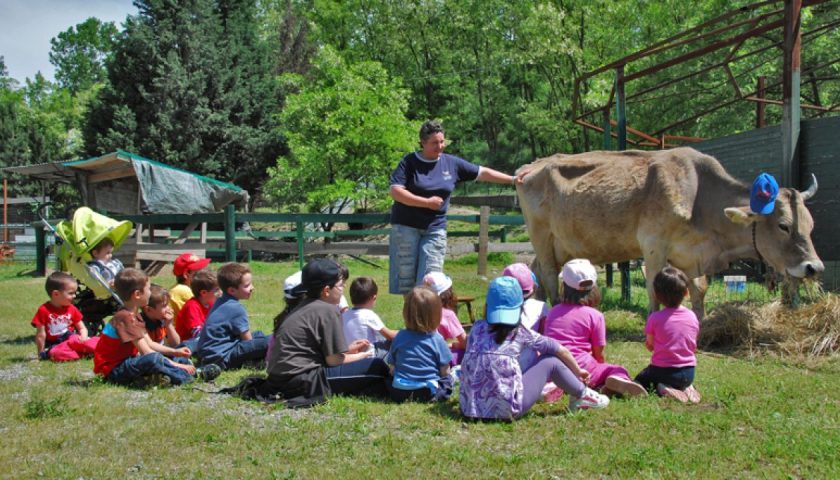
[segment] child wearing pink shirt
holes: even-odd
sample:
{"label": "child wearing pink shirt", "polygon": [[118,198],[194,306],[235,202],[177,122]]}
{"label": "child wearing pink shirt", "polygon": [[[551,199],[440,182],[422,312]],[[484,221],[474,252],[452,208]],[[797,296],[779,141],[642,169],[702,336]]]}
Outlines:
{"label": "child wearing pink shirt", "polygon": [[596,283],[598,273],[587,259],[573,259],[565,264],[561,273],[562,287],[562,302],[551,309],[544,323],[543,334],[558,341],[570,351],[579,365],[591,373],[589,386],[608,395],[646,395],[647,391],[643,386],[632,381],[626,368],[620,365],[605,363],[604,351],[606,340],[605,320],[603,314],[595,308],[600,303],[601,295]]}
{"label": "child wearing pink shirt", "polygon": [[695,313],[681,305],[683,299],[688,293],[688,277],[681,271],[672,267],[666,267],[654,277],[654,290],[656,299],[666,307],[649,315],[645,329],[646,339],[645,346],[652,354],[650,365],[643,370],[634,379],[646,388],[651,390],[655,385],[658,395],[674,398],[682,402],[699,403],[701,394],[693,387],[696,363],[696,341],[699,330],[699,323]]}
{"label": "child wearing pink shirt", "polygon": [[453,288],[453,283],[450,277],[441,272],[430,272],[423,277],[424,284],[436,292],[440,298],[442,305],[442,315],[441,322],[437,330],[443,337],[449,345],[452,355],[452,366],[459,365],[464,354],[466,346],[467,337],[466,333],[455,312],[457,305],[457,297]]}

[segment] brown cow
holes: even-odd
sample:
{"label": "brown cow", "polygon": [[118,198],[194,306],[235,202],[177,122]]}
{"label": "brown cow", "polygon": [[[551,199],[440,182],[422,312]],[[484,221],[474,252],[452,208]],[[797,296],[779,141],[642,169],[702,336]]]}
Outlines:
{"label": "brown cow", "polygon": [[625,261],[643,257],[648,271],[647,282],[651,311],[658,309],[652,290],[653,275],[667,264],[680,268],[694,281],[689,290],[693,308],[702,319],[706,284],[704,276],[721,271],[735,260],[743,258],[762,258],[774,269],[796,278],[812,277],[825,269],[810,240],[813,220],[804,202],[816,193],[816,181],[806,193],[783,187],[778,194],[772,215],[760,216],[749,210],[749,186],[731,177],[715,159],[689,147],[661,151],[600,151],[543,158],[523,167],[532,170],[517,189],[521,206],[536,255],[535,270],[553,303],[558,301],[558,270],[571,258],[587,258],[595,264]]}

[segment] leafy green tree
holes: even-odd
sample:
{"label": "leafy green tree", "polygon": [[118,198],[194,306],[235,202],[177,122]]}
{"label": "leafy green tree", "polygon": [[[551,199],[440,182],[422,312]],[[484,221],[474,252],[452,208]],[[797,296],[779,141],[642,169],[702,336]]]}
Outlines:
{"label": "leafy green tree", "polygon": [[95,84],[105,81],[107,77],[105,64],[111,53],[118,31],[113,22],[103,22],[96,18],[92,17],[58,34],[59,35],[51,40],[50,62],[56,67],[55,75],[56,81],[60,87],[69,89],[71,93],[75,94],[91,88]]}
{"label": "leafy green tree", "polygon": [[113,60],[108,65],[109,84],[99,93],[88,114],[84,130],[85,150],[90,155],[101,154],[121,148],[173,165],[237,184],[249,190],[255,199],[264,180],[264,172],[284,150],[282,139],[273,133],[274,121],[272,117],[280,102],[276,83],[273,77],[275,66],[268,43],[260,35],[256,21],[258,14],[256,0],[143,0],[136,2],[139,13],[127,20],[124,32],[115,43]]}
{"label": "leafy green tree", "polygon": [[307,77],[287,75],[284,80],[293,88],[300,88],[299,92],[289,96],[280,118],[284,134],[289,141],[290,154],[278,158],[276,166],[268,170],[270,179],[265,190],[276,204],[292,208],[302,205],[309,211],[336,213],[351,205],[358,209],[382,209],[387,200],[389,175],[403,154],[414,146],[418,125],[405,119],[407,104],[407,92],[399,87],[376,62],[347,63],[329,46],[319,52]]}

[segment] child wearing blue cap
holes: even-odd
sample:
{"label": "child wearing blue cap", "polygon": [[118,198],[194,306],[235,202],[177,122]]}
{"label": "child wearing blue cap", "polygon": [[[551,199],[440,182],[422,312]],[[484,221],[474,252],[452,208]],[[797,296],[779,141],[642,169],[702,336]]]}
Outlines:
{"label": "child wearing blue cap", "polygon": [[[483,419],[514,420],[525,414],[539,399],[545,382],[552,381],[571,396],[569,409],[575,411],[579,409],[604,408],[610,403],[608,398],[588,388],[585,383],[589,378],[589,372],[580,368],[568,350],[556,341],[531,330],[521,325],[521,311],[523,303],[523,293],[516,279],[504,276],[496,279],[489,286],[485,310],[485,319],[477,321],[470,332],[461,372],[460,407],[463,415],[470,418]],[[523,372],[519,362],[520,353],[525,348],[532,348],[541,354],[539,361]]]}

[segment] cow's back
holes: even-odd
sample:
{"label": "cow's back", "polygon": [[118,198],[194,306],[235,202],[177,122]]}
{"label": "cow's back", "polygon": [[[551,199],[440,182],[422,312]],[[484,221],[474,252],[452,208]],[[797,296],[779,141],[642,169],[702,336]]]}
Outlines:
{"label": "cow's back", "polygon": [[664,152],[629,151],[621,152],[590,152],[574,155],[558,155],[538,160],[531,164],[532,171],[519,189],[520,204],[532,235],[552,235],[556,251],[566,258],[557,258],[558,263],[576,257],[588,258],[596,264],[643,257],[637,239],[640,229],[645,230],[652,223],[667,229],[674,224],[689,220],[696,182],[692,183],[695,157],[703,154],[690,149],[678,149]]}

